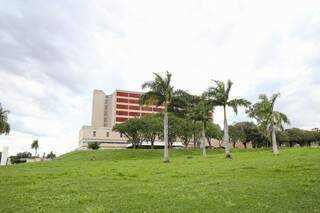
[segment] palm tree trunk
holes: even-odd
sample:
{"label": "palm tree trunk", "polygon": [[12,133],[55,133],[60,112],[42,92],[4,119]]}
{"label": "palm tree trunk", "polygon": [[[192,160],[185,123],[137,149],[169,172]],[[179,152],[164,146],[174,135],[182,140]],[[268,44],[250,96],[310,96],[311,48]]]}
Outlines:
{"label": "palm tree trunk", "polygon": [[151,138],[150,143],[151,141],[151,149],[154,149],[154,142],[156,138],[156,135],[153,135]]}
{"label": "palm tree trunk", "polygon": [[162,161],[167,162],[169,162],[168,144],[168,115],[167,108],[167,104],[165,101],[164,117],[164,160]]}
{"label": "palm tree trunk", "polygon": [[205,131],[205,124],[203,121],[202,128],[202,153],[203,157],[206,157],[206,149],[205,144],[206,140]]}
{"label": "palm tree trunk", "polygon": [[279,153],[277,144],[276,139],[276,135],[274,126],[273,125],[271,126],[272,130],[272,147],[273,153],[274,155],[278,155]]}
{"label": "palm tree trunk", "polygon": [[195,121],[193,121],[193,138],[194,150],[196,147],[196,136],[195,125]]}
{"label": "palm tree trunk", "polygon": [[209,149],[212,149],[211,139],[209,138],[207,138],[208,143],[209,145]]}
{"label": "palm tree trunk", "polygon": [[227,158],[231,158],[230,147],[229,139],[228,128],[227,120],[226,115],[226,106],[224,106],[224,138],[223,138],[225,145],[225,157]]}

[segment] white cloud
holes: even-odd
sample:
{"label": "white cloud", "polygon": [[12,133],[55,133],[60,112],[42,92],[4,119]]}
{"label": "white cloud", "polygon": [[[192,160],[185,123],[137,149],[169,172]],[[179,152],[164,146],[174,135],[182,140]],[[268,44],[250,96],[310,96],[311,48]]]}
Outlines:
{"label": "white cloud", "polygon": [[[140,90],[141,83],[152,78],[152,72],[163,72],[167,70],[173,73],[174,86],[199,94],[213,83],[211,79],[225,80],[230,79],[234,82],[232,96],[247,98],[251,101],[256,101],[259,94],[264,92],[270,95],[275,92],[283,93],[276,108],[288,114],[293,126],[305,128],[319,126],[320,103],[315,97],[319,96],[320,86],[319,62],[320,28],[320,2],[315,0],[255,1],[242,0],[222,1],[110,1],[76,1],[64,1],[50,2],[34,1],[24,4],[20,1],[7,1],[0,5],[0,46],[3,51],[0,54],[0,102],[11,111],[10,118],[14,131],[8,136],[0,136],[0,140],[10,144],[11,152],[22,151],[28,148],[33,138],[38,138],[45,152],[52,150],[62,153],[76,147],[79,127],[90,122],[91,98],[92,89],[97,88],[110,92],[117,88],[121,89]],[[237,117],[229,110],[229,123],[247,118],[242,111]],[[222,111],[217,109],[215,115],[216,122],[222,123]]]}

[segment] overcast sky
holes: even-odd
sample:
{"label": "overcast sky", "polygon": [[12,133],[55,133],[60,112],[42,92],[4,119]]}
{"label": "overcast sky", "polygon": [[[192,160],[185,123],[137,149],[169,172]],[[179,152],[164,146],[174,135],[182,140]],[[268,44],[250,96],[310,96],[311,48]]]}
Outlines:
{"label": "overcast sky", "polygon": [[[9,120],[12,130],[8,136],[0,135],[0,146],[9,145],[9,154],[30,150],[31,141],[39,138],[39,153],[53,151],[59,154],[75,149],[78,143],[78,133],[81,126],[90,124],[92,91],[96,88],[111,94],[115,89],[139,90],[144,81],[151,80],[153,72],[164,73],[166,69],[173,74],[173,84],[175,88],[185,89],[194,94],[199,94],[214,83],[210,79],[231,80],[235,83],[232,89],[232,96],[246,98],[255,103],[259,94],[280,92],[281,96],[276,106],[277,110],[285,112],[291,120],[291,127],[309,128],[320,127],[320,0],[267,0],[263,1],[235,0],[153,1],[125,1],[57,0],[53,1],[33,0],[1,0],[0,5],[0,101],[3,107],[10,110]],[[242,110],[237,117],[230,110],[228,118],[230,123],[247,119]],[[222,123],[222,112],[216,109],[215,122]]]}

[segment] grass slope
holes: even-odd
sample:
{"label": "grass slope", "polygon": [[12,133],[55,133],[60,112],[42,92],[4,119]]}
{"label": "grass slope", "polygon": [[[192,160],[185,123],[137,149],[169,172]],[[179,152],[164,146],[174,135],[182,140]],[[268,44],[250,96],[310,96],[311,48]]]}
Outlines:
{"label": "grass slope", "polygon": [[168,164],[161,163],[162,150],[107,150],[72,152],[50,162],[42,162],[4,167],[0,167],[0,212],[320,212],[320,149],[316,148],[284,149],[279,156],[272,156],[270,150],[256,151],[238,151],[233,154],[233,160],[225,160],[222,152],[209,150],[207,158],[201,158],[199,150],[175,150],[170,152],[172,162]]}

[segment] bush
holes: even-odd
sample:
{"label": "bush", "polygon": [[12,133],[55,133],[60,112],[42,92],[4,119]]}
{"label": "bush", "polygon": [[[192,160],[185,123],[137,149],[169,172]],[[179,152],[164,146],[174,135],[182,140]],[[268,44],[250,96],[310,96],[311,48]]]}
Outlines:
{"label": "bush", "polygon": [[10,160],[12,164],[25,163],[27,158],[31,158],[32,156],[33,155],[29,152],[23,152],[19,153],[15,156],[10,156]]}
{"label": "bush", "polygon": [[91,142],[93,143],[88,143],[88,148],[91,149],[96,150],[100,148],[100,144],[96,142]]}
{"label": "bush", "polygon": [[52,159],[56,157],[56,156],[52,151],[45,157],[48,159]]}

